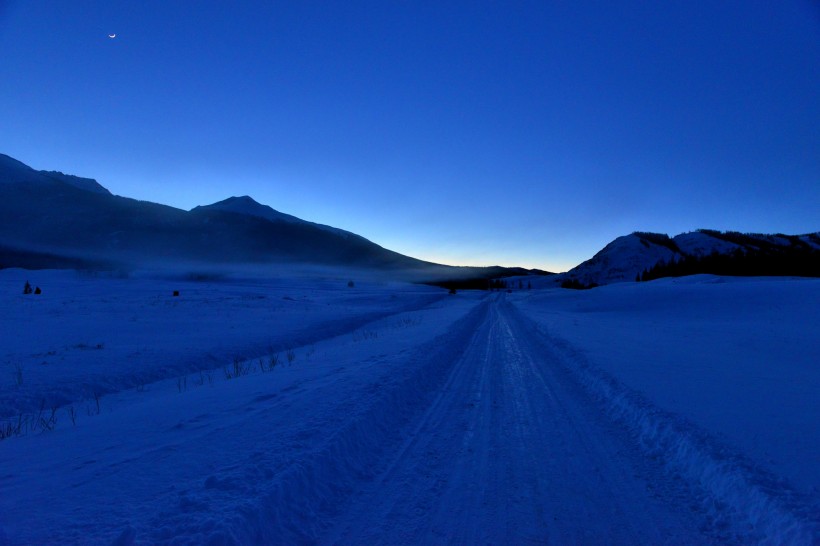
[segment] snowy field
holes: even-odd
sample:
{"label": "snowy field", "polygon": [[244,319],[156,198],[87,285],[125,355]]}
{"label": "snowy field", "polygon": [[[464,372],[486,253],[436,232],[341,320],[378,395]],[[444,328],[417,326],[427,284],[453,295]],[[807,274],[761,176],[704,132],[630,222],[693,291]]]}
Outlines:
{"label": "snowy field", "polygon": [[[331,277],[193,281],[145,276],[123,279],[84,277],[72,272],[0,270],[0,424],[6,438],[0,441],[0,544],[701,544],[718,543],[817,544],[820,489],[820,281],[800,279],[731,279],[706,276],[607,286],[587,291],[539,289],[494,293],[463,291],[452,297],[442,289],[413,285]],[[22,295],[24,281],[43,288],[43,295]]]}
{"label": "snowy field", "polygon": [[802,492],[820,496],[820,281],[812,279],[730,278],[698,275],[690,277],[660,280],[645,284],[629,283],[611,285],[602,290],[573,292],[564,290],[530,292],[513,300],[553,336],[564,340],[574,358],[593,364],[666,411],[678,414],[751,457],[755,462],[790,480]]}
{"label": "snowy field", "polygon": [[[315,278],[295,280],[286,278],[196,282],[180,278],[99,278],[68,271],[29,271],[9,269],[0,271],[0,289],[3,312],[0,319],[4,340],[0,353],[3,368],[0,380],[0,419],[44,406],[60,405],[129,388],[141,388],[157,380],[230,365],[236,357],[242,359],[309,345],[314,341],[349,332],[380,317],[420,308],[444,297],[440,290],[405,284],[361,282],[351,290],[348,278]],[[23,296],[22,289],[26,281],[43,290],[43,295]]]}

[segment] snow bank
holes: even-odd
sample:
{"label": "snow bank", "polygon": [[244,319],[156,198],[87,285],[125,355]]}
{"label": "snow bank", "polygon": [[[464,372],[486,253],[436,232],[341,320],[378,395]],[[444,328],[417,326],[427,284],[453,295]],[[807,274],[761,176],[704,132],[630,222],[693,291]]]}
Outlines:
{"label": "snow bank", "polygon": [[605,405],[612,417],[628,425],[637,435],[643,448],[651,455],[660,458],[671,471],[698,485],[706,494],[702,501],[707,508],[707,513],[716,526],[731,525],[730,538],[744,542],[753,541],[760,544],[782,545],[787,544],[799,545],[810,544],[817,538],[820,531],[811,499],[794,491],[788,483],[761,468],[677,415],[660,409],[640,394],[628,388],[607,373],[586,363],[568,346],[557,342],[555,347],[574,362],[573,370],[584,386]]}
{"label": "snow bank", "polygon": [[515,300],[545,331],[551,347],[614,417],[630,426],[648,452],[664,461],[670,469],[704,490],[704,501],[717,527],[728,523],[735,540],[777,544],[808,544],[818,539],[820,504],[820,467],[817,463],[818,443],[820,372],[815,364],[820,351],[817,316],[820,300],[820,281],[785,279],[734,279],[699,276],[674,280],[611,286],[583,292],[559,290],[515,294]]}

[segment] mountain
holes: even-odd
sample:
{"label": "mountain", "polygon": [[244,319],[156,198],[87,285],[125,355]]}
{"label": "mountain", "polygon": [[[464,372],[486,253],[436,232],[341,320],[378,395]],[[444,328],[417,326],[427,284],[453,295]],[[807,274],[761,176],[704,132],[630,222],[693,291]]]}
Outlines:
{"label": "mountain", "polygon": [[712,230],[700,230],[678,235],[672,238],[665,234],[638,232],[617,238],[588,260],[559,276],[558,280],[579,287],[585,287],[669,276],[677,276],[699,273],[710,273],[734,275],[775,275],[820,276],[820,232],[802,235],[789,235],[745,234]]}
{"label": "mountain", "polygon": [[671,241],[668,236],[652,235],[635,233],[619,237],[607,245],[590,259],[584,262],[562,275],[568,279],[576,280],[585,285],[601,285],[615,282],[634,281],[636,276],[645,269],[663,260],[667,261],[674,258],[678,253],[677,247]]}
{"label": "mountain", "polygon": [[35,186],[53,186],[50,182],[57,181],[90,192],[111,195],[109,191],[93,179],[79,177],[62,173],[58,171],[37,171],[19,161],[4,154],[0,154],[0,185],[9,184],[13,185],[23,183]]}
{"label": "mountain", "polygon": [[236,267],[250,265],[270,267],[285,264],[302,264],[351,267],[401,274],[403,278],[430,280],[511,274],[504,268],[463,268],[430,263],[388,250],[362,237],[343,230],[310,222],[279,212],[248,197],[235,197],[187,211],[159,204],[113,195],[94,180],[55,172],[37,171],[8,156],[0,154],[0,267],[63,268],[109,268],[156,267],[164,265],[197,264]]}
{"label": "mountain", "polygon": [[111,195],[109,190],[100,185],[96,180],[87,178],[79,177],[62,173],[58,171],[39,171],[40,174],[47,177],[73,186],[86,191],[107,195]]}
{"label": "mountain", "polygon": [[308,225],[346,237],[359,237],[358,235],[333,227],[306,221],[291,215],[280,212],[267,205],[260,204],[249,196],[242,196],[240,197],[231,197],[213,204],[195,207],[192,211],[222,211],[253,216],[276,222],[285,222],[303,225]]}

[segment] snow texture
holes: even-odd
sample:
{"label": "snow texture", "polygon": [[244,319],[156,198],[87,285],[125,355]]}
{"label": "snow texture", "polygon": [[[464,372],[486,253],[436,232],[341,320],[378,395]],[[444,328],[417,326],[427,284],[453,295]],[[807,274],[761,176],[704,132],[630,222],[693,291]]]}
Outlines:
{"label": "snow texture", "polygon": [[701,257],[709,255],[713,253],[727,254],[741,247],[731,242],[721,240],[706,233],[700,232],[691,232],[677,235],[673,239],[683,254]]}
{"label": "snow texture", "polygon": [[[443,290],[397,283],[357,282],[351,288],[343,278],[231,279],[198,283],[146,276],[123,279],[77,277],[68,272],[0,270],[0,317],[4,333],[0,366],[3,424],[25,423],[23,432],[0,441],[0,544],[416,544],[420,543],[569,544],[813,544],[818,542],[820,387],[818,319],[820,281],[802,279],[731,279],[707,276],[607,286],[586,292],[555,289],[447,293]],[[40,296],[21,294],[25,280],[44,289]]]}

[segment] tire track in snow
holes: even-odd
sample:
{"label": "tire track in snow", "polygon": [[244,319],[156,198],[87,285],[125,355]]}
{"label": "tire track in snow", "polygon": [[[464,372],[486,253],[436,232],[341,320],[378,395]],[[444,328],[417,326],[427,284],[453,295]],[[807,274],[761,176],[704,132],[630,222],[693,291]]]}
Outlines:
{"label": "tire track in snow", "polygon": [[[336,416],[337,424],[298,422],[294,426],[313,436],[303,438],[306,446],[298,460],[290,462],[265,479],[257,492],[245,499],[232,496],[228,512],[221,521],[201,521],[179,514],[169,526],[160,513],[156,532],[149,539],[153,543],[264,544],[312,544],[325,531],[326,523],[362,484],[371,480],[387,448],[400,443],[396,432],[407,426],[410,418],[428,406],[437,389],[445,382],[464,345],[482,318],[488,305],[485,301],[456,322],[448,332],[421,346],[395,370],[395,376],[372,386],[367,393],[359,392],[357,400],[346,400],[337,408],[350,411]],[[183,541],[179,535],[192,538]],[[218,489],[221,482],[217,481],[214,489]]]}
{"label": "tire track in snow", "polygon": [[500,295],[484,310],[485,316],[461,353],[446,384],[409,432],[407,443],[394,452],[384,471],[369,484],[365,484],[336,518],[334,527],[318,541],[323,544],[407,544],[430,543],[463,544],[568,544],[591,543],[624,544],[702,544],[708,541],[691,515],[656,498],[646,480],[657,476],[645,470],[623,443],[624,438],[599,423],[598,412],[554,363],[544,359]]}

